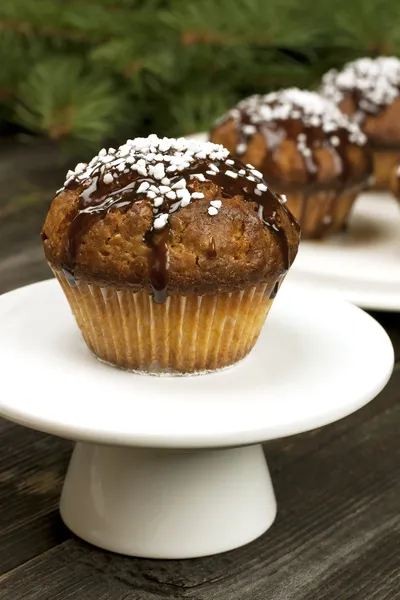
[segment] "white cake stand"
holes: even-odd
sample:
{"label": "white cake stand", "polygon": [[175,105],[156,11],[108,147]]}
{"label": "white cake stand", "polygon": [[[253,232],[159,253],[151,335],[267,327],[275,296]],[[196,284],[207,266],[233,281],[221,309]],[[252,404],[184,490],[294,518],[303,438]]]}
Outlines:
{"label": "white cake stand", "polygon": [[335,421],[360,408],[376,396],[389,379],[393,364],[393,348],[383,328],[359,309],[318,294],[303,293],[294,285],[283,285],[254,352],[247,359],[230,370],[202,376],[176,378],[135,375],[101,364],[87,351],[56,281],[49,281],[23,288],[0,297],[0,360],[4,393],[0,401],[0,415],[23,425],[78,441],[72,457],[61,498],[61,516],[69,528],[83,539],[108,550],[131,555],[158,558],[185,558],[212,554],[232,549],[255,539],[270,527],[277,513],[274,492],[260,442],[297,433]]}
{"label": "white cake stand", "polygon": [[[360,195],[357,199],[349,219],[348,229],[344,234],[334,235],[319,241],[302,240],[297,258],[287,278],[294,283],[299,283],[310,290],[320,290],[332,292],[339,298],[353,303],[363,308],[388,311],[400,311],[400,205],[391,193],[374,191]],[[208,140],[207,133],[199,133],[187,137],[203,142]]]}

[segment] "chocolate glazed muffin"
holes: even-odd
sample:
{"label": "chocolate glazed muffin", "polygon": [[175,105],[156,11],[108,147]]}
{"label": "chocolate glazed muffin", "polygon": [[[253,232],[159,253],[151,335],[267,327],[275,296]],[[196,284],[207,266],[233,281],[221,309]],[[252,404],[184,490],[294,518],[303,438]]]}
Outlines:
{"label": "chocolate glazed muffin", "polygon": [[222,146],[179,139],[159,139],[155,134],[129,141],[118,149],[103,150],[88,163],[78,164],[52,202],[42,233],[45,254],[67,297],[87,345],[103,361],[131,370],[152,373],[184,374],[214,370],[233,364],[248,354],[256,341],[278,288],[296,255],[299,239],[299,227],[279,196],[272,192],[255,169],[230,156]]}
{"label": "chocolate glazed muffin", "polygon": [[393,193],[400,202],[400,161],[399,164],[394,167],[391,174],[390,183],[390,188]]}
{"label": "chocolate glazed muffin", "polygon": [[360,191],[365,186],[370,173],[371,161],[365,138],[356,124],[352,123],[331,103],[317,93],[292,88],[264,95],[255,95],[244,100],[216,123],[211,133],[211,141],[223,144],[237,157],[256,166],[278,192],[287,196],[288,207],[299,221],[302,231],[302,237],[319,238],[339,230],[343,227],[352,205]]}
{"label": "chocolate glazed muffin", "polygon": [[322,78],[321,93],[326,97],[337,104],[340,110],[355,121],[366,135],[372,148],[374,165],[371,186],[376,189],[388,189],[390,176],[394,166],[400,159],[400,59],[393,57],[380,57],[375,59],[363,58],[346,64],[342,70],[330,70]]}

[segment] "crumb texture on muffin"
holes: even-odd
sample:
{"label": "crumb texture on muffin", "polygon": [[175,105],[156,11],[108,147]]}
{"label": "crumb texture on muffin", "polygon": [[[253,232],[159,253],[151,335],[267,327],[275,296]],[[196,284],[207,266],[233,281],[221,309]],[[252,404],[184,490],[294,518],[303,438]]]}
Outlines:
{"label": "crumb texture on muffin", "polygon": [[296,254],[299,238],[299,226],[284,204],[284,199],[270,190],[260,173],[250,164],[245,165],[220,145],[190,141],[183,138],[169,139],[152,136],[130,140],[117,149],[104,149],[87,164],[81,163],[67,174],[67,179],[53,201],[42,231],[42,237],[46,256],[53,269],[63,271],[71,281],[82,279],[89,282],[150,291],[159,302],[165,301],[167,293],[208,293],[227,292],[265,282],[277,282],[286,273]]}
{"label": "crumb texture on muffin", "polygon": [[237,156],[256,165],[268,179],[280,192],[287,193],[301,189],[340,189],[365,182],[370,172],[370,157],[366,147],[366,138],[356,123],[351,122],[333,103],[315,92],[290,88],[264,95],[254,95],[242,101],[216,123],[211,133],[211,141],[222,144]]}

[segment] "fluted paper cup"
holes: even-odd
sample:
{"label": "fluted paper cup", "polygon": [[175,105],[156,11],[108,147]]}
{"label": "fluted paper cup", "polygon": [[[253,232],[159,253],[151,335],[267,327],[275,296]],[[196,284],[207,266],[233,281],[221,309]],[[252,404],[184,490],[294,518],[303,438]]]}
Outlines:
{"label": "fluted paper cup", "polygon": [[92,352],[103,361],[132,371],[156,374],[190,374],[216,370],[232,365],[246,356],[255,344],[272,303],[270,296],[271,285],[262,284],[240,291],[229,293],[198,295],[170,295],[164,304],[156,304],[146,291],[135,292],[127,288],[103,287],[81,281],[71,284],[61,271],[55,274],[64,291],[86,343]]}

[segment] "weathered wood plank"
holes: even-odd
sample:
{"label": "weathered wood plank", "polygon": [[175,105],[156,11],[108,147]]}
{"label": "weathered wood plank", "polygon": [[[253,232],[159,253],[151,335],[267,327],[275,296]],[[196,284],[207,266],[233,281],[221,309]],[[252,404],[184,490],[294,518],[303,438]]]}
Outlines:
{"label": "weathered wood plank", "polygon": [[65,540],[68,535],[58,515],[58,501],[62,482],[72,446],[70,442],[46,435],[0,420],[1,459],[0,464],[0,573],[4,573]]}

